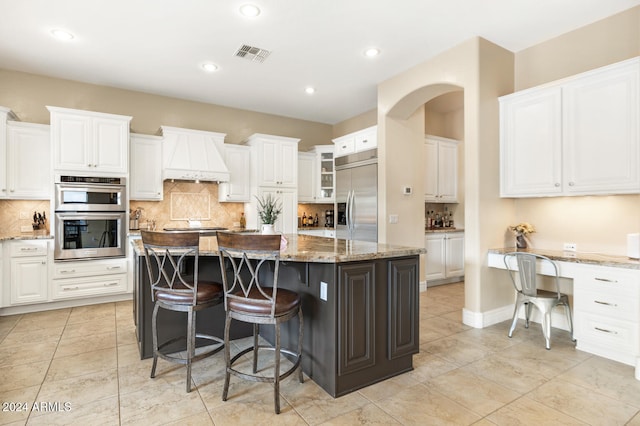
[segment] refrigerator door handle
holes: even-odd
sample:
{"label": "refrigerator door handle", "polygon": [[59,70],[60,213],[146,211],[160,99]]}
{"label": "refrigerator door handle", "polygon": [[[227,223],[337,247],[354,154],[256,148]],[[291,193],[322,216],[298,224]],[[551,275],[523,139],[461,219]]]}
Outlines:
{"label": "refrigerator door handle", "polygon": [[352,192],[353,191],[349,190],[347,196],[347,198],[345,210],[345,217],[348,236],[349,240],[351,237],[351,231],[352,233],[351,224],[351,216],[350,212],[351,208],[351,200]]}
{"label": "refrigerator door handle", "polygon": [[351,229],[352,234],[355,230],[355,225],[354,221],[355,215],[355,190],[352,190],[351,203],[351,205],[349,209],[351,228]]}

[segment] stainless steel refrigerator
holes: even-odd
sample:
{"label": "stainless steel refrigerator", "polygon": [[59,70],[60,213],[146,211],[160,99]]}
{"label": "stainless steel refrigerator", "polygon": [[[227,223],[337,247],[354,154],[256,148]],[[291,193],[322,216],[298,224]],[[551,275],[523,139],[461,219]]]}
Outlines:
{"label": "stainless steel refrigerator", "polygon": [[377,242],[377,148],[341,157],[335,158],[336,182],[336,237],[343,239]]}

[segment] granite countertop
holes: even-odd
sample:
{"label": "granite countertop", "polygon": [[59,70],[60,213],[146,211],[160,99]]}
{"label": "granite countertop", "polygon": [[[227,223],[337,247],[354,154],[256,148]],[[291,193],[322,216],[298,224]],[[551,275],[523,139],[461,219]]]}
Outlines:
{"label": "granite countertop", "polygon": [[557,250],[551,250],[531,248],[518,250],[514,247],[506,248],[490,249],[488,253],[503,254],[516,251],[539,254],[547,257],[555,261],[569,262],[574,263],[598,265],[640,270],[640,260],[631,259],[625,256],[620,256],[595,253],[568,252]]}
{"label": "granite countertop", "polygon": [[23,240],[46,239],[53,239],[54,237],[45,230],[40,231],[35,231],[22,233],[12,234],[0,234],[0,242],[10,240]]}
{"label": "granite countertop", "polygon": [[[285,261],[326,263],[337,263],[417,255],[426,253],[426,249],[419,247],[413,247],[357,241],[305,235],[286,234],[287,244],[281,252],[280,260]],[[200,237],[200,256],[217,256],[217,237],[205,237]],[[144,252],[141,240],[137,240],[133,242],[135,253],[144,257]]]}
{"label": "granite countertop", "polygon": [[464,232],[464,228],[448,227],[444,227],[442,228],[429,228],[425,229],[425,234],[433,233],[454,232]]}

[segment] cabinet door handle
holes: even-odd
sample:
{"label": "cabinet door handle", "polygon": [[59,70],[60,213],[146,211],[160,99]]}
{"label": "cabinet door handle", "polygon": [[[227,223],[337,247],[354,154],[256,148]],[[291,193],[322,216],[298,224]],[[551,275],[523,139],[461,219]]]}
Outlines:
{"label": "cabinet door handle", "polygon": [[64,286],[63,291],[67,291],[78,290],[79,288],[79,286],[76,286],[72,287],[65,287]]}
{"label": "cabinet door handle", "polygon": [[574,186],[575,185],[574,182],[569,182],[568,185],[570,186]]}
{"label": "cabinet door handle", "polygon": [[618,305],[614,303],[605,302],[597,300],[595,300],[594,303],[604,305],[610,306],[617,307]]}
{"label": "cabinet door handle", "polygon": [[598,327],[594,327],[595,330],[611,334],[619,334],[615,331],[607,330],[608,329],[603,329]]}
{"label": "cabinet door handle", "polygon": [[115,286],[119,283],[115,282],[109,282],[111,283],[106,283],[102,286],[108,287],[113,286]]}
{"label": "cabinet door handle", "polygon": [[560,183],[555,183],[554,186],[556,187],[560,187]]}
{"label": "cabinet door handle", "polygon": [[47,263],[44,259],[41,263],[42,265],[46,265]]}
{"label": "cabinet door handle", "polygon": [[122,267],[120,266],[110,266],[106,268],[108,269],[106,270],[114,270],[119,269]]}
{"label": "cabinet door handle", "polygon": [[60,273],[62,274],[73,273],[77,272],[74,270],[61,270]]}
{"label": "cabinet door handle", "polygon": [[368,143],[368,141],[369,140],[366,139],[362,140],[363,145],[364,143]]}
{"label": "cabinet door handle", "polygon": [[39,249],[35,247],[21,247],[20,250],[23,251],[27,252],[28,250],[28,252],[32,251],[36,251]]}
{"label": "cabinet door handle", "polygon": [[619,281],[605,278],[596,277],[595,280],[600,281],[613,283],[617,283]]}

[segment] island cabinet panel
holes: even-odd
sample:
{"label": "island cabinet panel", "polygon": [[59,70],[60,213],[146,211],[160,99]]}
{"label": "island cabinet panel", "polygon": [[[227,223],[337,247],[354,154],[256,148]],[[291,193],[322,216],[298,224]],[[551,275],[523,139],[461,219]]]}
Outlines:
{"label": "island cabinet panel", "polygon": [[388,335],[388,358],[393,359],[412,354],[418,353],[419,349],[419,295],[419,274],[418,265],[411,259],[389,261],[388,275],[389,293],[387,300],[389,318],[388,323],[389,330]]}
{"label": "island cabinet panel", "polygon": [[375,291],[375,263],[364,263],[362,264],[348,264],[339,267],[340,285],[338,299],[338,321],[339,345],[338,350],[339,356],[338,375],[345,375],[375,365],[375,339],[376,327],[375,320],[376,314]]}

